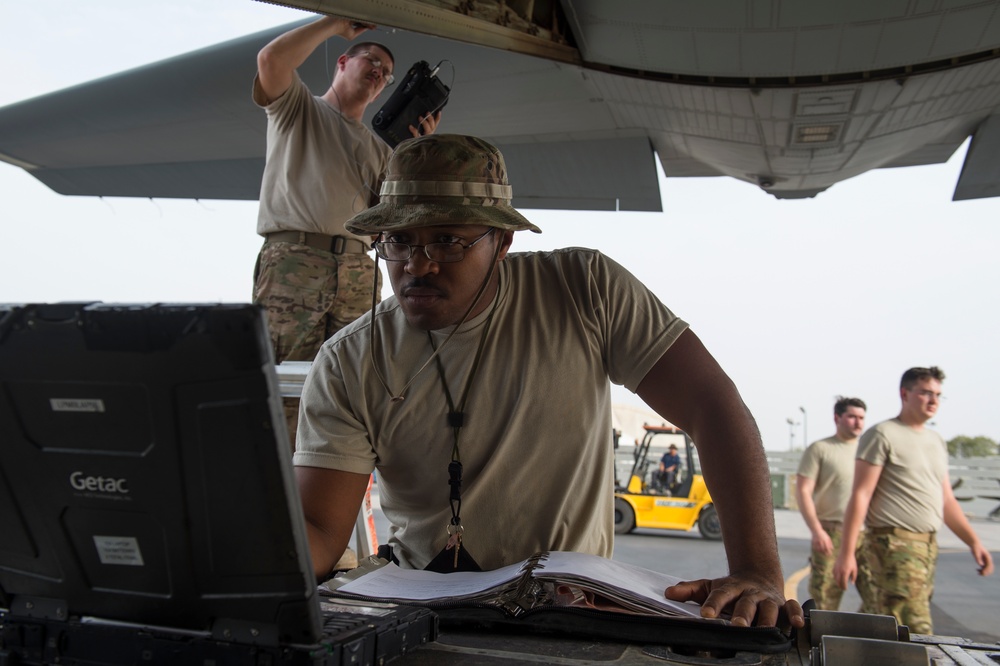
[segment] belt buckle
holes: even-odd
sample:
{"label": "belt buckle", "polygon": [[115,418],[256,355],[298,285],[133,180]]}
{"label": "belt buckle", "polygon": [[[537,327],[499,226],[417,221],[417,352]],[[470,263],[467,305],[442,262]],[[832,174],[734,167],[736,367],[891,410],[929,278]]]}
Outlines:
{"label": "belt buckle", "polygon": [[343,254],[345,250],[346,243],[346,239],[342,236],[333,236],[330,251],[334,254]]}

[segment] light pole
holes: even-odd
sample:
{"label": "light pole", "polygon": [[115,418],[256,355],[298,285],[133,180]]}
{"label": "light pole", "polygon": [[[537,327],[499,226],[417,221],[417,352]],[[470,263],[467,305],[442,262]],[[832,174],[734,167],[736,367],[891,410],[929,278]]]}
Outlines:
{"label": "light pole", "polygon": [[803,423],[802,421],[803,429],[803,445],[804,447],[808,445],[807,426],[807,413],[804,407],[800,406],[799,409],[803,415]]}
{"label": "light pole", "polygon": [[795,426],[800,425],[791,418],[787,418],[786,421],[789,426],[789,450],[792,451],[794,450],[794,434]]}

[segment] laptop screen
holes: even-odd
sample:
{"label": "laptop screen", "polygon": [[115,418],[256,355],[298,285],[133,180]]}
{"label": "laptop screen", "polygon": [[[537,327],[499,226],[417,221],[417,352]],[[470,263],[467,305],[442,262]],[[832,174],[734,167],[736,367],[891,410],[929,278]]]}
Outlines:
{"label": "laptop screen", "polygon": [[58,618],[85,616],[206,631],[229,638],[268,633],[281,642],[310,643],[319,635],[319,610],[270,346],[261,310],[251,305],[118,305],[98,304],[0,305],[0,535],[0,605],[17,614]]}

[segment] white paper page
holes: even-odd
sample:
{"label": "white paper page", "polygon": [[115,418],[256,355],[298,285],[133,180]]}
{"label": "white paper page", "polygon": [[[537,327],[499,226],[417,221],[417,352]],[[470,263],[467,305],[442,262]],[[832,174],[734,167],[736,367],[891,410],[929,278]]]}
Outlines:
{"label": "white paper page", "polygon": [[378,598],[418,601],[455,599],[476,595],[517,579],[524,563],[517,563],[496,570],[483,572],[458,572],[446,574],[422,570],[402,569],[394,564],[388,564],[341,587],[337,591]]}
{"label": "white paper page", "polygon": [[548,553],[547,557],[540,562],[541,566],[535,569],[535,577],[559,580],[572,576],[580,579],[595,582],[594,589],[609,587],[627,592],[632,595],[646,600],[658,607],[671,610],[679,614],[700,617],[700,609],[698,605],[678,602],[666,599],[663,594],[665,588],[680,582],[680,578],[646,569],[609,560],[599,556],[574,552],[554,551]]}

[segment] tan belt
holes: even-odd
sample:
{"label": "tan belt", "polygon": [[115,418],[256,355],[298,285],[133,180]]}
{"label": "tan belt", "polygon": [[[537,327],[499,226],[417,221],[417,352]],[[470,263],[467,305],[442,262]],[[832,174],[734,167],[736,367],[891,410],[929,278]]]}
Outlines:
{"label": "tan belt", "polygon": [[825,521],[821,520],[820,523],[824,530],[828,532],[842,529],[843,523],[840,521]]}
{"label": "tan belt", "polygon": [[360,240],[339,235],[333,236],[324,234],[298,231],[282,231],[265,234],[265,242],[285,242],[303,245],[335,254],[363,254],[370,250],[368,246]]}
{"label": "tan belt", "polygon": [[873,527],[866,530],[867,534],[874,535],[891,535],[899,538],[930,543],[935,539],[935,532],[922,533],[914,532],[896,527]]}

